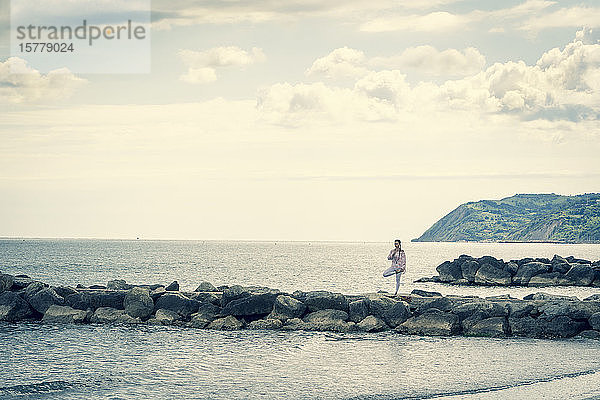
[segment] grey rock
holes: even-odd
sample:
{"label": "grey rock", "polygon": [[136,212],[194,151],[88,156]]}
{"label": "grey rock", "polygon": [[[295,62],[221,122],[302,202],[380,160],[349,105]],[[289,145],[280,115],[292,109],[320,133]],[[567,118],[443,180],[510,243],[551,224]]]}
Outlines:
{"label": "grey rock", "polygon": [[154,308],[156,310],[161,309],[165,309],[173,311],[177,313],[183,317],[183,318],[188,319],[193,313],[197,312],[200,303],[196,300],[192,300],[180,293],[172,293],[168,292],[156,300]]}
{"label": "grey rock", "polygon": [[230,287],[223,290],[221,301],[221,307],[226,306],[230,302],[250,295],[250,293],[240,285],[235,285]]}
{"label": "grey rock", "polygon": [[451,300],[447,297],[440,297],[438,298],[419,298],[421,299],[414,298],[412,299],[411,308],[413,308],[414,306],[415,314],[421,314],[425,312],[430,309],[437,309],[443,311],[448,311],[453,308],[453,304]]}
{"label": "grey rock", "polygon": [[510,317],[515,318],[520,318],[539,314],[539,312],[536,305],[530,302],[526,301],[512,301],[507,304],[507,309]]}
{"label": "grey rock", "polygon": [[149,289],[140,287],[134,287],[127,292],[123,301],[123,305],[126,313],[134,318],[146,319],[153,313],[154,307],[154,302],[150,296]]}
{"label": "grey rock", "polygon": [[439,275],[439,280],[442,282],[451,282],[463,278],[461,266],[453,262],[446,261],[438,266],[436,269]]}
{"label": "grey rock", "polygon": [[372,315],[369,315],[357,324],[356,326],[358,330],[368,332],[378,332],[390,329],[389,328],[388,325],[382,320]]}
{"label": "grey rock", "polygon": [[407,303],[401,302],[397,302],[387,309],[383,315],[383,319],[387,325],[393,328],[405,322],[411,315]]}
{"label": "grey rock", "polygon": [[173,311],[164,309],[160,309],[156,311],[155,316],[147,321],[148,324],[159,325],[172,325],[177,321],[181,321],[181,316],[177,313]]}
{"label": "grey rock", "polygon": [[574,256],[570,256],[566,257],[566,259],[569,263],[574,264],[574,263],[581,264],[590,264],[592,263],[588,260],[575,258]]}
{"label": "grey rock", "polygon": [[503,337],[507,335],[509,331],[509,328],[507,320],[505,317],[493,317],[484,319],[478,321],[464,329],[464,334],[467,336],[490,337]]}
{"label": "grey rock", "polygon": [[555,254],[550,262],[553,266],[559,264],[568,264],[568,261],[564,258],[560,256]]}
{"label": "grey rock", "polygon": [[38,281],[35,281],[31,283],[24,289],[23,294],[23,296],[26,301],[28,301],[38,292],[46,288],[48,286],[43,283]]}
{"label": "grey rock", "polygon": [[336,309],[327,309],[323,310],[320,310],[310,313],[303,318],[304,322],[311,323],[320,323],[329,322],[333,320],[347,321],[349,317],[348,313],[344,311]]}
{"label": "grey rock", "polygon": [[369,314],[370,314],[378,318],[383,319],[386,312],[398,302],[398,301],[386,296],[382,296],[380,297],[375,297],[369,298],[367,302],[369,310]]}
{"label": "grey rock", "polygon": [[585,338],[588,339],[600,340],[600,331],[594,330],[585,330],[581,332],[580,332],[578,336],[579,337]]}
{"label": "grey rock", "polygon": [[485,263],[492,265],[492,266],[500,269],[504,269],[505,264],[503,260],[501,259],[496,259],[495,257],[489,256],[483,256],[477,259],[480,265],[487,264]]}
{"label": "grey rock", "polygon": [[584,330],[585,330],[587,324],[585,322],[577,321],[573,320],[567,316],[561,315],[545,323],[544,328],[543,336],[550,338],[566,338],[575,336]]}
{"label": "grey rock", "polygon": [[107,287],[103,285],[98,285],[97,284],[89,286],[89,289],[98,290],[106,290],[107,288]]}
{"label": "grey rock", "polygon": [[90,323],[99,323],[122,324],[137,324],[143,322],[138,318],[134,318],[127,314],[126,314],[124,310],[121,310],[110,307],[99,307],[90,318]]}
{"label": "grey rock", "polygon": [[460,329],[460,325],[457,316],[453,314],[434,309],[430,309],[428,312],[410,318],[395,329],[399,332],[406,334],[432,336],[447,336],[459,333]]}
{"label": "grey rock", "polygon": [[45,288],[34,294],[28,301],[32,308],[43,315],[51,305],[64,305],[65,301],[63,297],[59,296],[53,288]]}
{"label": "grey rock", "polygon": [[31,317],[33,312],[28,303],[24,300],[15,292],[6,291],[0,294],[0,321],[16,322]]}
{"label": "grey rock", "polygon": [[221,315],[225,316],[228,315],[232,315],[237,317],[252,316],[264,316],[268,314],[272,311],[275,300],[278,295],[274,293],[263,293],[261,294],[250,294],[249,296],[230,301],[221,311]]}
{"label": "grey rock", "polygon": [[581,265],[577,264],[572,266],[570,270],[565,274],[565,278],[567,282],[567,284],[577,286],[590,286],[595,278],[595,271],[591,266],[587,265]]}
{"label": "grey rock", "polygon": [[506,307],[496,302],[481,300],[474,301],[457,305],[452,308],[452,313],[458,316],[459,320],[461,321],[469,319],[471,321],[477,321],[494,317],[505,317],[509,313]]}
{"label": "grey rock", "polygon": [[300,318],[303,316],[307,309],[306,305],[300,301],[290,296],[284,295],[278,295],[275,300],[273,305],[273,309],[269,317],[273,319],[279,319],[283,321],[294,318]]}
{"label": "grey rock", "polygon": [[177,281],[173,281],[164,289],[167,291],[179,291],[179,285]]}
{"label": "grey rock", "polygon": [[475,280],[475,276],[480,267],[480,265],[477,261],[473,260],[469,260],[462,263],[461,268],[461,272],[463,277],[469,282],[474,282]]}
{"label": "grey rock", "polygon": [[217,319],[213,321],[208,325],[208,329],[223,330],[237,330],[243,328],[243,323],[237,319],[233,316],[229,315],[229,316],[222,318]]}
{"label": "grey rock", "polygon": [[549,272],[550,268],[550,265],[534,261],[521,265],[512,280],[512,284],[526,286],[529,284],[529,280],[535,275]]}
{"label": "grey rock", "polygon": [[151,290],[150,293],[150,297],[151,297],[153,301],[155,301],[160,297],[166,293],[165,287],[161,286]]}
{"label": "grey rock", "polygon": [[282,330],[288,330],[292,331],[301,330],[306,330],[306,328],[307,324],[299,318],[294,318],[287,320],[283,326],[282,325]]}
{"label": "grey rock", "polygon": [[516,263],[511,261],[511,262],[506,263],[505,267],[504,265],[504,270],[505,270],[512,276],[516,275],[517,271],[518,271],[519,265]]}
{"label": "grey rock", "polygon": [[200,303],[199,307],[197,312],[191,315],[191,320],[189,326],[197,328],[203,328],[205,327],[217,318],[220,314],[221,308],[211,303]]}
{"label": "grey rock", "polygon": [[471,283],[466,279],[464,278],[460,278],[462,279],[458,279],[452,282],[449,282],[449,284],[458,286],[463,285],[467,285]]}
{"label": "grey rock", "polygon": [[481,265],[476,274],[474,280],[475,283],[481,285],[497,285],[506,286],[510,285],[512,281],[512,277],[510,273],[505,270],[492,265],[493,264],[486,263]]}
{"label": "grey rock", "polygon": [[18,291],[24,289],[30,284],[34,282],[34,280],[30,277],[26,275],[16,275],[14,278],[12,288],[9,289],[13,291]]}
{"label": "grey rock", "polygon": [[69,286],[59,286],[57,287],[53,287],[53,288],[58,295],[66,299],[66,297],[73,294],[77,294],[78,292],[76,289]]}
{"label": "grey rock", "polygon": [[83,323],[91,317],[91,311],[77,310],[70,307],[69,306],[51,305],[47,310],[42,319],[42,322],[51,323]]}
{"label": "grey rock", "polygon": [[212,283],[205,281],[204,281],[199,284],[199,286],[194,290],[197,292],[218,292],[218,290]]}
{"label": "grey rock", "polygon": [[361,321],[369,315],[369,305],[368,307],[369,299],[359,299],[349,303],[349,319],[356,323]]}
{"label": "grey rock", "polygon": [[411,291],[411,294],[414,295],[422,297],[440,297],[443,295],[439,292],[435,292],[422,290],[418,289],[415,289]]}
{"label": "grey rock", "polygon": [[274,330],[282,328],[283,324],[281,320],[277,319],[267,319],[265,320],[261,319],[253,321],[248,324],[248,329],[255,330]]}
{"label": "grey rock", "polygon": [[535,287],[554,286],[561,285],[564,281],[564,277],[562,273],[556,272],[547,272],[549,273],[544,273],[531,277],[529,281],[528,286]]}
{"label": "grey rock", "polygon": [[525,316],[520,318],[516,317],[509,317],[508,320],[510,328],[511,333],[515,336],[526,337],[543,337],[543,325],[536,319],[530,316]]}
{"label": "grey rock", "polygon": [[118,280],[112,280],[107,283],[106,287],[110,290],[128,290],[132,288],[133,286],[129,284],[127,284],[125,280],[121,280],[117,279]]}
{"label": "grey rock", "polygon": [[6,291],[9,291],[13,285],[14,281],[14,276],[7,274],[0,274],[0,293],[2,293]]}
{"label": "grey rock", "polygon": [[523,297],[524,300],[530,300],[549,301],[553,300],[560,301],[580,301],[576,296],[570,296],[551,294],[543,292],[537,292]]}
{"label": "grey rock", "polygon": [[337,293],[333,293],[325,291],[313,291],[306,293],[304,303],[308,308],[309,311],[313,311],[329,309],[336,309],[348,312],[348,302],[344,295]]}
{"label": "grey rock", "polygon": [[570,269],[571,267],[571,265],[567,263],[562,263],[560,264],[552,264],[551,271],[554,272],[560,273],[562,275],[566,274]]}
{"label": "grey rock", "polygon": [[594,294],[584,299],[584,301],[600,301],[600,294]]}
{"label": "grey rock", "polygon": [[189,294],[189,298],[203,303],[206,302],[219,306],[221,305],[221,296],[216,292],[194,292]]}
{"label": "grey rock", "polygon": [[588,320],[590,326],[595,330],[600,331],[600,312],[598,312],[591,315]]}
{"label": "grey rock", "polygon": [[600,312],[600,303],[596,302],[565,301],[564,301],[558,302],[548,302],[538,305],[538,309],[541,314],[538,318],[547,319],[552,319],[558,316],[567,316],[570,318],[578,320],[584,320],[590,318],[595,313]]}

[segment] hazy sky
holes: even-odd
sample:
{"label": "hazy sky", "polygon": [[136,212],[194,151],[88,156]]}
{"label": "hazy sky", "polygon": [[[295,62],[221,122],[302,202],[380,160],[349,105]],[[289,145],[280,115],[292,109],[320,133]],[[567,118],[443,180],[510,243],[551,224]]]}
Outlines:
{"label": "hazy sky", "polygon": [[[1,0],[0,73],[0,236],[145,238],[390,241],[417,237],[438,219],[463,202],[506,197],[518,193],[574,194],[600,191],[600,5],[593,1],[545,1],[359,0],[153,1],[152,74],[111,74],[36,73],[36,66],[8,56],[8,1]],[[15,65],[30,74],[10,74]],[[73,7],[74,2],[58,2],[57,7]]]}

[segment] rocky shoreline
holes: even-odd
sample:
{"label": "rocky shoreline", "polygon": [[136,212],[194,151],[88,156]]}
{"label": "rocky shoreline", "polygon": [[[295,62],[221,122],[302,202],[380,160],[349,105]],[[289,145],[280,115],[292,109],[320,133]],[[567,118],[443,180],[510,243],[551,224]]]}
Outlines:
{"label": "rocky shoreline", "polygon": [[509,337],[564,338],[577,336],[600,339],[600,293],[581,301],[577,298],[536,293],[521,299],[499,296],[484,298],[469,296],[443,296],[438,293],[415,290],[409,295],[393,297],[385,292],[360,295],[346,295],[324,291],[286,293],[265,287],[215,286],[203,281],[194,292],[180,291],[176,281],[168,285],[130,285],[121,280],[110,281],[106,286],[50,286],[23,275],[0,274],[0,320],[12,323],[22,321],[38,321],[55,324],[74,323],[171,325],[192,328],[226,330],[249,329],[263,329],[350,332],[375,332],[391,330],[400,334],[435,336],[457,335],[491,337]]}
{"label": "rocky shoreline", "polygon": [[415,282],[436,282],[457,285],[504,286],[526,286],[533,287],[556,286],[577,286],[600,287],[600,260],[594,262],[569,256],[564,258],[555,254],[552,259],[544,258],[527,258],[516,260],[506,261],[489,256],[475,258],[468,255],[462,255],[456,259],[440,264],[436,269],[439,275],[429,278],[421,278]]}

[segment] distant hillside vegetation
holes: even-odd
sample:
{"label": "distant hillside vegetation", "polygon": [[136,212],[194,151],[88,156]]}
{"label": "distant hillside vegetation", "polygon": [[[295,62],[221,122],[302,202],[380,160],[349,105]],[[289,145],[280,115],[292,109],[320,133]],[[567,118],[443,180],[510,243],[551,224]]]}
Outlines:
{"label": "distant hillside vegetation", "polygon": [[600,194],[588,194],[572,196],[564,196],[553,194],[519,194],[499,200],[485,200],[463,204],[438,221],[419,237],[413,241],[421,242],[484,241],[488,242],[509,241],[556,241],[573,243],[600,242]]}

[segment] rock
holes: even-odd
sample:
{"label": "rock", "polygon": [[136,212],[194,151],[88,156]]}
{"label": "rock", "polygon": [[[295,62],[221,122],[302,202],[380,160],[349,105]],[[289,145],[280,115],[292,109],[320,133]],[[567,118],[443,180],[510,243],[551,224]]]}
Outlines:
{"label": "rock", "polygon": [[566,338],[575,336],[581,332],[586,329],[586,323],[579,321],[575,321],[567,316],[562,315],[557,317],[556,317],[551,320],[546,322],[544,327],[543,336],[549,338]]}
{"label": "rock", "polygon": [[552,319],[558,316],[567,316],[570,318],[577,320],[586,320],[591,317],[595,313],[600,312],[600,303],[594,302],[566,301],[562,301],[558,302],[545,302],[542,304],[538,305],[538,309],[541,314],[538,318],[548,319]]}
{"label": "rock", "polygon": [[566,261],[572,264],[576,263],[577,264],[590,264],[592,263],[588,260],[582,259],[578,259],[573,256],[568,256],[567,258],[566,256]]}
{"label": "rock", "polygon": [[130,290],[133,286],[129,284],[127,284],[125,280],[121,280],[117,279],[118,280],[112,280],[107,283],[106,288],[110,290]]}
{"label": "rock", "polygon": [[237,317],[250,316],[252,317],[257,316],[265,316],[273,310],[273,307],[277,294],[273,293],[265,293],[261,294],[251,294],[246,297],[231,301],[221,310],[221,315],[225,316],[228,315],[232,315]]}
{"label": "rock", "polygon": [[584,299],[584,301],[600,301],[600,294],[594,294]]}
{"label": "rock", "polygon": [[155,316],[147,321],[148,324],[157,325],[172,325],[176,321],[181,320],[181,316],[177,313],[173,311],[164,309],[160,309],[156,311]]}
{"label": "rock", "polygon": [[386,310],[382,318],[386,324],[393,328],[405,322],[411,315],[407,304],[403,302],[397,302]]}
{"label": "rock", "polygon": [[15,292],[6,291],[0,294],[0,321],[16,322],[32,316],[33,312],[28,303],[24,300]]}
{"label": "rock", "polygon": [[588,320],[590,326],[595,330],[600,331],[600,312],[598,312],[591,315]]}
{"label": "rock", "polygon": [[292,331],[301,330],[306,330],[306,328],[307,324],[305,322],[298,318],[294,318],[287,320],[282,328],[282,330],[288,330]]}
{"label": "rock", "polygon": [[510,328],[511,333],[515,336],[526,337],[543,337],[543,327],[541,323],[536,319],[530,316],[519,317],[509,317],[508,320]]}
{"label": "rock", "polygon": [[221,300],[221,307],[225,307],[229,302],[235,300],[245,297],[249,296],[250,294],[249,292],[239,285],[234,285],[234,286],[224,289]]}
{"label": "rock", "polygon": [[6,274],[0,274],[0,293],[2,293],[6,291],[9,291],[13,285],[14,279],[15,279],[12,275]]}
{"label": "rock", "polygon": [[91,311],[77,310],[70,307],[69,306],[51,305],[47,310],[42,319],[42,322],[51,323],[82,323],[89,319],[91,315]]}
{"label": "rock", "polygon": [[278,319],[268,319],[264,320],[260,319],[262,320],[256,320],[249,323],[248,328],[248,329],[255,330],[273,330],[280,329],[283,325],[282,321]]}
{"label": "rock", "polygon": [[462,278],[460,279],[458,279],[452,282],[448,282],[450,283],[448,284],[460,286],[461,285],[467,285],[471,283],[466,279]]}
{"label": "rock", "polygon": [[413,282],[415,283],[439,283],[441,282],[439,277],[438,276],[434,276],[432,277],[423,277],[418,279]]}
{"label": "rock", "polygon": [[480,265],[477,261],[473,260],[469,260],[462,263],[461,267],[461,273],[464,278],[469,282],[474,282],[475,280],[475,276],[480,267]]}
{"label": "rock", "polygon": [[197,312],[200,304],[198,301],[189,299],[180,293],[170,293],[168,292],[157,299],[155,303],[154,310],[165,309],[173,311],[177,313],[185,319],[188,319],[193,313]]}
{"label": "rock", "polygon": [[567,263],[563,263],[561,264],[552,264],[551,271],[552,272],[556,272],[562,275],[566,274],[570,269],[571,267],[571,265]]}
{"label": "rock", "polygon": [[448,311],[452,309],[453,305],[452,301],[447,297],[440,297],[438,298],[420,298],[422,299],[413,298],[413,302],[411,304],[411,308],[415,308],[415,314],[421,314],[425,312],[430,309],[434,308],[443,311]]}
{"label": "rock", "polygon": [[335,309],[324,309],[326,310],[321,310],[310,313],[303,318],[304,322],[315,323],[328,322],[332,320],[336,320],[347,321],[349,317],[348,313],[344,311]]}
{"label": "rock", "polygon": [[342,294],[338,293],[333,293],[325,291],[312,291],[307,293],[304,302],[310,312],[315,311],[329,309],[335,309],[344,311],[348,312],[348,302],[346,298]]}
{"label": "rock", "polygon": [[518,260],[512,262],[518,263],[517,264],[519,267],[523,265],[534,261],[534,259],[530,257],[526,258],[525,258]]}
{"label": "rock", "polygon": [[503,337],[507,335],[509,331],[508,323],[506,317],[492,317],[477,321],[464,330],[464,334],[467,336],[490,337]]}
{"label": "rock", "polygon": [[191,320],[188,325],[195,328],[204,328],[213,321],[220,315],[221,308],[211,303],[202,303],[200,304],[197,312],[191,315]]}
{"label": "rock", "polygon": [[435,336],[447,336],[459,333],[460,329],[460,325],[457,316],[453,314],[444,312],[436,309],[431,309],[427,312],[410,318],[396,328],[397,331],[405,334]]}
{"label": "rock", "polygon": [[208,329],[223,330],[237,330],[243,328],[243,323],[237,319],[233,316],[229,315],[229,316],[222,318],[217,319],[213,321],[208,325]]}
{"label": "rock", "polygon": [[501,259],[496,259],[495,257],[489,256],[483,256],[477,259],[477,260],[480,265],[482,265],[486,263],[490,265],[499,269],[504,269],[504,261]]}
{"label": "rock", "polygon": [[273,319],[279,319],[283,321],[294,318],[301,318],[305,313],[307,308],[305,304],[298,300],[290,296],[284,295],[278,295],[275,300],[273,305],[273,309],[269,317]]}
{"label": "rock", "polygon": [[398,301],[386,296],[381,296],[379,297],[372,297],[367,299],[367,303],[369,311],[369,314],[379,318],[383,319],[386,312],[389,309],[397,303]]}
{"label": "rock", "polygon": [[512,277],[510,273],[505,270],[492,265],[493,264],[486,263],[482,264],[475,275],[474,282],[480,285],[497,285],[506,286],[510,285],[512,281]]}
{"label": "rock", "polygon": [[103,290],[107,289],[107,287],[103,285],[92,285],[88,288],[90,289],[97,290]]}
{"label": "rock", "polygon": [[600,340],[600,332],[596,330],[585,330],[581,332],[580,332],[578,336],[579,337],[585,338],[589,339]]}
{"label": "rock", "polygon": [[46,288],[39,291],[32,296],[28,301],[32,308],[43,315],[51,305],[64,305],[65,301],[63,297],[59,296],[53,288]]}
{"label": "rock", "polygon": [[539,257],[534,259],[535,262],[539,262],[545,264],[551,264],[551,260],[547,258],[541,257]]}
{"label": "rock", "polygon": [[559,264],[568,264],[568,261],[564,258],[560,256],[555,254],[550,262],[553,266]]}
{"label": "rock", "polygon": [[150,293],[150,297],[151,297],[153,301],[155,301],[160,297],[166,293],[165,287],[161,286],[151,290]]}
{"label": "rock", "polygon": [[76,289],[68,286],[60,286],[58,287],[53,287],[53,288],[58,295],[66,299],[66,297],[73,294],[77,294],[78,292]]}
{"label": "rock", "polygon": [[580,301],[576,296],[570,296],[551,294],[543,292],[537,292],[523,297],[523,300],[531,300],[548,301],[552,300],[563,301]]}
{"label": "rock", "polygon": [[164,289],[167,291],[179,291],[179,285],[177,281],[173,281]]}
{"label": "rock", "polygon": [[547,272],[549,273],[544,273],[531,277],[527,286],[534,287],[554,286],[561,285],[564,281],[564,277],[562,273],[556,272]]}
{"label": "rock", "polygon": [[210,282],[204,281],[199,284],[199,286],[194,290],[197,292],[218,292],[218,289],[213,285]]}
{"label": "rock", "polygon": [[90,323],[104,323],[127,324],[135,324],[143,322],[138,318],[134,318],[127,314],[126,314],[124,310],[121,310],[110,307],[99,307],[93,314],[90,318]]}
{"label": "rock", "polygon": [[72,307],[78,309],[85,309],[90,308],[94,310],[101,307],[106,307],[118,309],[124,309],[123,305],[126,292],[122,291],[92,290],[92,291],[81,292],[76,295],[67,296],[66,303]]}
{"label": "rock", "polygon": [[549,265],[534,261],[521,265],[512,280],[513,285],[518,285],[527,286],[532,276],[544,273],[549,272],[550,268]]}
{"label": "rock", "polygon": [[479,301],[474,301],[457,305],[453,307],[451,311],[453,314],[457,315],[460,321],[468,320],[474,323],[481,320],[496,317],[506,317],[509,313],[508,311],[504,306],[492,301],[478,300]]}
{"label": "rock", "polygon": [[154,302],[150,296],[149,289],[140,287],[134,287],[128,291],[123,300],[123,305],[126,313],[134,318],[146,319],[154,312]]}
{"label": "rock", "polygon": [[436,269],[439,275],[439,280],[442,282],[451,282],[463,278],[461,266],[453,262],[446,261],[438,266]]}
{"label": "rock", "polygon": [[434,292],[417,289],[415,289],[411,291],[411,294],[418,296],[425,297],[440,297],[443,295],[442,294],[438,292]]}
{"label": "rock", "polygon": [[26,288],[29,284],[33,283],[34,281],[30,276],[24,275],[20,274],[22,275],[17,275],[14,277],[13,284],[10,290],[15,291],[21,290]]}
{"label": "rock", "polygon": [[513,276],[517,273],[519,266],[517,263],[511,261],[511,262],[506,263],[505,267],[503,269],[508,272],[511,276]]}
{"label": "rock", "polygon": [[26,301],[28,301],[38,292],[46,288],[48,286],[43,283],[38,281],[35,281],[31,283],[24,289],[23,294],[23,296]]}
{"label": "rock", "polygon": [[349,319],[356,323],[361,321],[369,315],[369,305],[368,307],[369,299],[359,299],[349,303]]}
{"label": "rock", "polygon": [[522,318],[527,316],[531,316],[539,314],[539,312],[536,305],[530,302],[526,301],[520,301],[512,301],[507,304],[507,310],[510,317],[515,318]]}
{"label": "rock", "polygon": [[369,315],[357,324],[356,326],[358,330],[368,332],[378,332],[389,329],[386,323],[382,320],[372,315]]}
{"label": "rock", "polygon": [[595,276],[595,272],[591,266],[587,265],[581,265],[577,264],[572,266],[570,270],[565,274],[565,278],[567,282],[567,284],[575,286],[590,286],[594,280]]}

